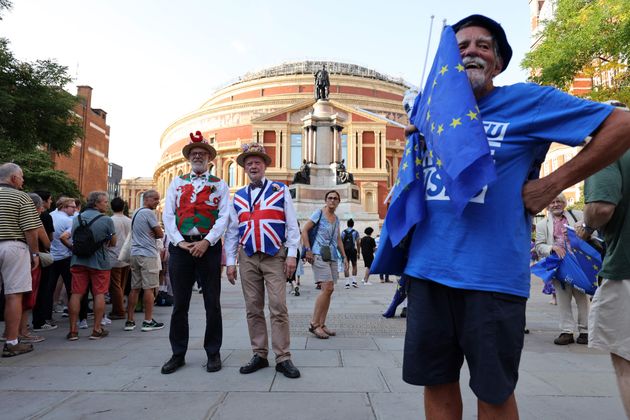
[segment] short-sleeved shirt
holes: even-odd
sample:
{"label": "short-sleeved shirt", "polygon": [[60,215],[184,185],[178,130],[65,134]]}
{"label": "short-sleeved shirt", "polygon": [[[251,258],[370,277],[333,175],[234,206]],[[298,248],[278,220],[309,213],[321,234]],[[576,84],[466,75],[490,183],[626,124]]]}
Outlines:
{"label": "short-sleeved shirt", "polygon": [[119,214],[113,214],[111,217],[116,232],[117,242],[114,247],[106,247],[112,267],[116,268],[128,266],[129,264],[119,261],[118,258],[123,245],[131,229],[131,219],[125,215]]}
{"label": "short-sleeved shirt", "polygon": [[54,224],[51,216],[50,213],[46,212],[42,212],[40,215],[40,219],[47,235],[54,233]]}
{"label": "short-sleeved shirt", "polygon": [[[95,241],[100,242],[104,242],[102,246],[90,257],[79,257],[76,255],[72,255],[71,262],[71,266],[79,265],[99,270],[111,270],[111,265],[108,254],[105,249],[107,245],[107,241],[115,234],[115,230],[114,225],[110,217],[103,215],[90,226]],[[84,223],[90,223],[92,219],[101,214],[96,209],[89,208],[80,214],[81,218]],[[72,227],[72,234],[79,225],[78,216],[73,218]]]}
{"label": "short-sleeved shirt", "polygon": [[322,214],[322,210],[318,209],[310,216],[310,220],[316,225],[319,219],[319,225],[315,239],[315,243],[311,245],[312,251],[314,255],[321,255],[321,246],[329,246],[331,249],[331,256],[335,259],[340,259],[341,256],[337,247],[339,219],[335,215],[335,221],[332,225],[327,219],[326,216]]}
{"label": "short-sleeved shirt", "polygon": [[[71,249],[64,245],[59,238],[65,232],[71,232],[72,230],[73,220],[74,216],[69,216],[63,211],[58,210],[51,213],[54,227],[53,238],[51,242],[51,254],[54,261],[59,261],[71,257],[72,253]],[[68,238],[68,242],[72,242],[72,238]]]}
{"label": "short-sleeved shirt", "polygon": [[375,239],[370,236],[364,236],[361,240],[360,244],[361,248],[361,251],[365,259],[366,258],[372,258],[374,254],[375,249],[377,245]]}
{"label": "short-sleeved shirt", "polygon": [[620,159],[588,178],[585,183],[585,202],[589,203],[598,201],[615,204],[616,208],[611,218],[603,230],[606,247],[606,254],[599,275],[606,279],[615,280],[630,279],[630,151],[626,151]]}
{"label": "short-sleeved shirt", "polygon": [[437,160],[428,153],[422,161],[425,183],[426,217],[416,226],[409,249],[409,258],[404,272],[413,277],[431,280],[454,288],[498,292],[528,297],[530,288],[529,250],[531,221],[525,209],[521,194],[522,188],[540,157],[553,141],[573,146],[579,145],[613,112],[611,106],[579,99],[549,87],[521,83],[510,86],[494,88],[489,94],[478,100],[478,106],[495,164],[497,179],[472,198],[459,217],[455,212],[440,177],[436,172]]}
{"label": "short-sleeved shirt", "polygon": [[24,232],[38,228],[42,226],[40,219],[32,200],[27,194],[14,188],[10,185],[0,184],[0,240],[15,239],[25,241],[25,237]]}
{"label": "short-sleeved shirt", "polygon": [[158,227],[159,223],[155,214],[151,209],[145,208],[141,208],[136,211],[132,218],[132,233],[131,256],[138,256],[153,257],[158,256],[156,240],[155,236],[151,235],[153,228]]}

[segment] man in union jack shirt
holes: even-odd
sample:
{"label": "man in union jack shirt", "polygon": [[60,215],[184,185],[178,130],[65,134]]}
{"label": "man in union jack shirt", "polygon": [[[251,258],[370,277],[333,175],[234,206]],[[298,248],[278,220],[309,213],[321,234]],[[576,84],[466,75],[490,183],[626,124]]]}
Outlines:
{"label": "man in union jack shirt", "polygon": [[209,173],[208,164],[216,157],[216,151],[203,137],[198,130],[195,135],[190,134],[191,140],[181,152],[191,165],[191,172],[175,178],[168,188],[165,199],[163,214],[163,220],[167,237],[170,242],[168,268],[174,296],[174,304],[171,318],[169,338],[172,350],[172,356],[163,366],[161,371],[164,375],[172,373],[185,364],[185,355],[187,351],[189,336],[188,312],[193,285],[197,279],[201,285],[206,313],[206,327],[203,344],[208,358],[206,368],[207,372],[215,372],[221,369],[220,349],[222,342],[222,322],[220,302],[221,280],[221,261],[222,247],[221,238],[229,223],[229,189],[225,182]]}
{"label": "man in union jack shirt", "polygon": [[301,372],[291,362],[290,346],[289,323],[285,292],[286,280],[296,269],[296,258],[300,235],[294,208],[288,189],[284,184],[272,181],[265,177],[265,170],[271,163],[271,158],[266,154],[263,146],[257,142],[243,146],[243,151],[237,158],[237,163],[245,169],[251,183],[235,193],[233,203],[230,207],[230,224],[225,236],[226,262],[228,280],[233,283],[236,279],[236,264],[237,250],[243,293],[245,299],[248,327],[252,349],[254,354],[250,362],[240,368],[240,373],[248,374],[268,366],[268,340],[267,325],[264,313],[265,287],[267,290],[271,322],[271,338],[272,348],[276,356],[276,371],[283,373],[287,378],[298,378]]}

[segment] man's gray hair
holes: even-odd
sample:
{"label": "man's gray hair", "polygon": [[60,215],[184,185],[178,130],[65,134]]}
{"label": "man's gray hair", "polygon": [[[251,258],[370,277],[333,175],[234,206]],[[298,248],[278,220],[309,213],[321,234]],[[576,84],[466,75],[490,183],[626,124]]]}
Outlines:
{"label": "man's gray hair", "polygon": [[90,208],[94,209],[96,206],[96,204],[102,196],[108,197],[108,196],[107,192],[103,191],[94,191],[89,193],[86,202],[86,208]]}
{"label": "man's gray hair", "polygon": [[38,194],[34,193],[30,192],[32,193],[28,193],[29,196],[32,200],[36,209],[42,208],[43,206],[43,201],[41,197]]}
{"label": "man's gray hair", "polygon": [[155,197],[159,196],[159,192],[157,190],[153,189],[146,190],[143,194],[144,197]]}
{"label": "man's gray hair", "polygon": [[14,163],[9,162],[1,165],[0,166],[0,182],[6,182],[10,181],[11,176],[15,175],[17,172],[21,170],[20,166]]}

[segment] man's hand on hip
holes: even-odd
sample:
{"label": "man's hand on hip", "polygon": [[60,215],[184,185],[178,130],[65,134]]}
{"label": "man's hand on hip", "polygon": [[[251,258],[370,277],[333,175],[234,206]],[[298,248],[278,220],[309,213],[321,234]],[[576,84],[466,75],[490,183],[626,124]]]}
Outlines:
{"label": "man's hand on hip", "polygon": [[231,266],[227,266],[226,272],[228,280],[231,284],[235,284],[235,283],[237,276],[236,266],[234,265],[229,265]]}
{"label": "man's hand on hip", "polygon": [[190,248],[190,252],[193,256],[198,258],[203,256],[207,250],[209,248],[210,244],[207,240],[203,239],[203,240],[196,242],[192,243],[193,246]]}
{"label": "man's hand on hip", "polygon": [[287,278],[291,277],[294,272],[295,272],[297,265],[297,261],[296,257],[287,257],[285,261],[284,267],[284,271]]}
{"label": "man's hand on hip", "polygon": [[522,190],[522,196],[525,208],[531,215],[536,215],[546,207],[561,191],[556,186],[551,183],[546,181],[546,177],[541,179],[532,180],[525,183]]}

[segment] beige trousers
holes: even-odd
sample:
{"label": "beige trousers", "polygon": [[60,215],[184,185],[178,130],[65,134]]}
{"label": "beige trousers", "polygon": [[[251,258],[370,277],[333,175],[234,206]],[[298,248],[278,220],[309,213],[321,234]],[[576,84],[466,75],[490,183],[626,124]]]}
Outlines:
{"label": "beige trousers", "polygon": [[290,335],[288,314],[286,302],[286,276],[284,272],[284,265],[286,258],[286,249],[282,249],[274,256],[261,253],[256,253],[250,257],[241,249],[239,253],[239,270],[245,302],[249,335],[253,352],[267,359],[268,351],[268,337],[267,326],[264,312],[265,292],[266,287],[271,324],[271,338],[272,348],[276,356],[276,363],[290,359]]}

